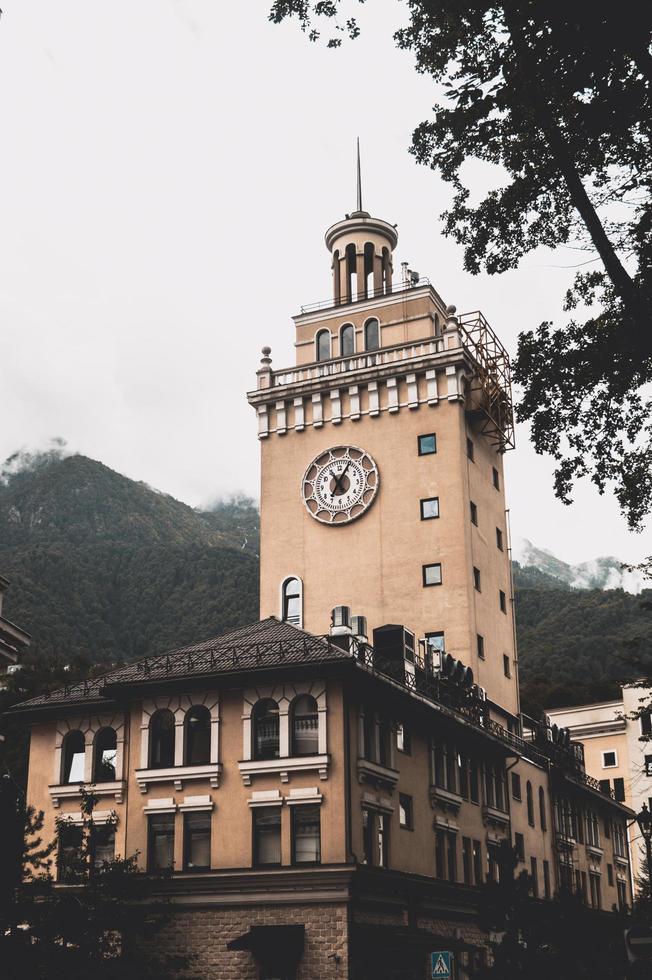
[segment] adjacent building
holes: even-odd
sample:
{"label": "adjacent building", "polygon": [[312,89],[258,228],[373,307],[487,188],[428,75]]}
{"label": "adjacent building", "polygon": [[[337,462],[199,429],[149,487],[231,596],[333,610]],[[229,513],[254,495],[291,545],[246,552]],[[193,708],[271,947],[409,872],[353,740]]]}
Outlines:
{"label": "adjacent building", "polygon": [[520,712],[502,457],[514,444],[508,356],[480,312],[458,316],[430,283],[408,272],[394,282],[395,226],[359,209],[327,230],[334,295],[295,316],[296,364],[276,370],[266,347],[249,400],[256,412],[261,450],[261,621],[224,636],[132,664],[18,707],[32,728],[28,800],[44,811],[51,834],[58,815],[69,819],[58,857],[62,886],[81,834],[80,787],[92,783],[99,797],[97,858],[137,852],[144,870],[172,869],[169,881],[152,880],[152,892],[166,891],[175,918],[160,941],[198,954],[194,967],[208,978],[430,978],[433,952],[452,953],[456,980],[473,977],[491,953],[491,937],[479,925],[479,885],[500,875],[501,844],[508,841],[531,876],[533,895],[543,902],[570,888],[604,915],[631,903],[625,826],[631,812],[585,771],[582,746],[536,722],[525,739]]}
{"label": "adjacent building", "polygon": [[30,634],[14,624],[3,616],[3,605],[5,594],[10,584],[8,579],[0,574],[0,686],[3,685],[4,676],[17,667],[21,655],[28,647],[31,641]]}

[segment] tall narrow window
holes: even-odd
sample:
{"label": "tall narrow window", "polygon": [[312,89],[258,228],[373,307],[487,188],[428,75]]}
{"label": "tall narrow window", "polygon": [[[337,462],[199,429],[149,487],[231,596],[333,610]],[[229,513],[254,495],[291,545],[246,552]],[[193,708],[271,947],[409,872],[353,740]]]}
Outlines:
{"label": "tall narrow window", "polygon": [[379,321],[374,318],[367,321],[364,327],[365,345],[365,351],[374,351],[379,349],[380,345],[380,336]]}
{"label": "tall narrow window", "polygon": [[189,812],[184,815],[184,869],[196,871],[201,870],[209,870],[211,865],[211,813],[206,811]]}
{"label": "tall narrow window", "polygon": [[467,457],[470,461],[474,461],[474,444],[472,440],[467,437],[466,441],[467,453]]}
{"label": "tall narrow window", "polygon": [[85,870],[82,857],[83,832],[81,826],[75,826],[69,823],[63,823],[58,829],[58,853],[57,858],[58,880],[64,882],[72,882],[81,878]]}
{"label": "tall narrow window", "polygon": [[253,712],[253,736],[254,758],[258,760],[278,758],[280,749],[279,730],[279,711],[277,703],[271,699],[262,699],[256,703]]}
{"label": "tall narrow window", "polygon": [[413,830],[413,814],[412,797],[405,794],[399,794],[399,826],[404,829]]}
{"label": "tall narrow window", "polygon": [[492,467],[492,471],[493,485],[496,490],[500,490],[500,479],[498,470],[494,467]]}
{"label": "tall narrow window", "polygon": [[499,605],[502,612],[506,614],[507,610],[506,595],[503,590],[499,590]]}
{"label": "tall narrow window", "polygon": [[478,657],[481,659],[485,659],[485,655],[484,638],[481,634],[477,634],[477,647]]}
{"label": "tall narrow window", "polygon": [[184,757],[185,765],[190,766],[207,765],[210,761],[210,751],[211,719],[209,710],[204,705],[195,705],[187,712],[185,722],[185,750]]}
{"label": "tall narrow window", "polygon": [[463,880],[465,884],[472,884],[471,844],[471,839],[463,836],[462,841],[463,873]]}
{"label": "tall narrow window", "polygon": [[168,709],[159,709],[152,717],[150,723],[150,768],[166,768],[174,766],[175,758],[175,721],[173,713]]}
{"label": "tall narrow window", "polygon": [[547,821],[546,808],[545,795],[543,787],[539,787],[539,808],[540,822],[541,830],[545,832],[547,829]]}
{"label": "tall narrow window", "polygon": [[298,578],[292,577],[285,580],[282,585],[281,612],[281,616],[282,620],[296,626],[302,626],[302,589],[301,582]]}
{"label": "tall narrow window", "polygon": [[316,700],[311,695],[302,695],[295,700],[292,711],[292,755],[297,756],[311,756],[318,754],[318,706]]}
{"label": "tall narrow window", "polygon": [[475,885],[481,885],[483,882],[482,851],[481,842],[474,839],[472,843],[473,847],[473,859],[474,881]]}
{"label": "tall narrow window", "polygon": [[253,809],[254,866],[260,866],[281,865],[281,811],[279,807],[263,807]]}
{"label": "tall narrow window", "polygon": [[175,814],[168,814],[150,815],[148,830],[148,868],[150,872],[172,869],[174,864],[174,826]]}
{"label": "tall narrow window", "polygon": [[354,328],[352,324],[345,324],[340,331],[340,356],[351,356],[354,354],[355,346],[355,339]]}
{"label": "tall narrow window", "polygon": [[538,884],[538,880],[537,857],[532,856],[530,860],[531,866],[531,879],[532,893],[534,898],[538,898],[539,893]]}
{"label": "tall narrow window", "polygon": [[471,521],[476,527],[478,524],[478,515],[477,506],[472,500],[470,503],[470,511]]}
{"label": "tall narrow window", "polygon": [[388,864],[389,843],[388,836],[388,819],[386,815],[363,807],[362,813],[363,835],[363,846],[364,850],[363,863],[372,866],[386,868]]}
{"label": "tall narrow window", "polygon": [[316,361],[324,361],[330,359],[331,355],[331,338],[329,330],[322,330],[317,333],[315,341],[316,349]]}
{"label": "tall narrow window", "polygon": [[504,654],[503,657],[503,663],[504,673],[505,677],[510,678],[511,674],[510,661],[508,655]]}
{"label": "tall narrow window", "polygon": [[321,860],[320,831],[320,805],[302,805],[292,806],[291,819],[292,845],[292,864],[318,864]]}
{"label": "tall narrow window", "polygon": [[530,781],[527,781],[526,788],[527,814],[529,826],[535,826],[534,804],[532,786]]}
{"label": "tall narrow window", "polygon": [[68,732],[63,741],[62,750],[62,784],[67,784],[83,782],[84,778],[85,754],[85,741],[83,733],[79,730],[73,730]]}
{"label": "tall narrow window", "polygon": [[94,869],[101,869],[104,865],[113,861],[115,857],[115,826],[111,824],[106,824],[95,828],[92,847],[92,858]]}
{"label": "tall narrow window", "polygon": [[504,550],[503,541],[503,534],[500,528],[496,527],[496,544],[498,549],[502,551]]}
{"label": "tall narrow window", "polygon": [[117,744],[116,731],[112,728],[108,727],[100,730],[96,736],[94,750],[94,774],[93,778],[95,783],[114,782],[116,778]]}
{"label": "tall narrow window", "polygon": [[543,862],[544,892],[544,896],[547,900],[551,898],[551,893],[550,872],[549,863],[546,859]]}
{"label": "tall narrow window", "polygon": [[473,577],[474,587],[477,591],[481,592],[481,575],[480,571],[477,567],[473,567]]}

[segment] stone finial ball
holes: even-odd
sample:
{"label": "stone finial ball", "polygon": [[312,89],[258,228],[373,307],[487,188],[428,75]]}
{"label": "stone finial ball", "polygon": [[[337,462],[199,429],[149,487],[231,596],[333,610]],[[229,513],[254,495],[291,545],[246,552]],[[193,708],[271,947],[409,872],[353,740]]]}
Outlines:
{"label": "stone finial ball", "polygon": [[261,349],[261,353],[266,357],[270,355],[271,353],[271,347],[267,346],[265,346]]}
{"label": "stone finial ball", "polygon": [[453,304],[446,306],[446,314],[450,316],[454,315],[456,312],[456,306]]}

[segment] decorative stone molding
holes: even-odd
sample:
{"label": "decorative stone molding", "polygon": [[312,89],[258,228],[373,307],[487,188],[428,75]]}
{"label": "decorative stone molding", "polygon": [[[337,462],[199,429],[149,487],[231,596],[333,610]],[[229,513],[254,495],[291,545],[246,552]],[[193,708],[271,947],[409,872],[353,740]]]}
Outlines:
{"label": "decorative stone molding", "polygon": [[66,736],[70,731],[79,730],[84,734],[85,746],[84,771],[84,784],[91,784],[93,775],[94,753],[94,743],[97,735],[103,728],[112,728],[116,734],[116,776],[118,781],[125,779],[124,762],[125,722],[123,712],[118,713],[82,716],[61,719],[57,723],[55,738],[54,762],[52,783],[55,788],[61,786],[62,768],[62,757],[63,743]]}
{"label": "decorative stone molding", "polygon": [[143,807],[143,812],[147,815],[166,813],[176,813],[177,807],[174,798],[159,798],[149,800],[146,806]]}
{"label": "decorative stone molding", "polygon": [[372,796],[368,793],[363,793],[361,799],[361,804],[366,808],[372,809],[390,815],[393,813],[395,808],[391,799],[381,796]]}
{"label": "decorative stone molding", "polygon": [[[265,772],[281,772],[286,774],[297,769],[305,771],[305,762],[310,759],[319,760],[311,768],[320,770],[320,778],[327,778],[328,761],[327,752],[327,710],[326,687],[324,681],[317,679],[293,683],[270,685],[263,685],[245,690],[243,704],[243,759],[240,764],[244,785],[250,785],[245,780],[246,775],[250,781],[252,776]],[[318,713],[318,755],[313,757],[290,757],[291,743],[290,730],[291,706],[295,699],[304,694],[312,696],[317,703]],[[253,761],[253,743],[252,714],[255,704],[262,699],[272,699],[277,703],[279,710],[279,737],[280,759]],[[243,764],[253,762],[253,766],[246,766],[242,769]]]}
{"label": "decorative stone molding", "polygon": [[602,848],[590,844],[586,844],[586,850],[587,856],[597,862],[601,862],[604,852]]}
{"label": "decorative stone molding", "polygon": [[289,796],[285,798],[285,803],[290,806],[305,804],[322,804],[323,796],[319,791],[318,787],[303,788],[291,789]]}
{"label": "decorative stone molding", "polygon": [[[98,825],[117,824],[118,820],[116,811],[112,810],[93,810],[93,820],[94,824]],[[81,811],[77,811],[64,814],[61,819],[70,824],[76,826],[82,826],[87,818]]]}
{"label": "decorative stone molding", "polygon": [[393,792],[398,782],[399,776],[399,772],[396,770],[365,759],[357,759],[357,768],[358,780],[360,784],[366,783],[378,789],[383,788]]}
{"label": "decorative stone molding", "polygon": [[458,813],[463,801],[462,796],[456,793],[434,784],[430,786],[430,800],[432,808],[438,808],[445,812],[449,811],[456,814]]}
{"label": "decorative stone molding", "polygon": [[58,809],[62,800],[73,799],[81,795],[81,788],[92,789],[93,794],[98,797],[113,796],[117,804],[123,803],[126,787],[126,781],[120,780],[111,782],[95,784],[86,784],[82,783],[49,785],[48,790],[54,807]]}
{"label": "decorative stone molding", "polygon": [[510,820],[509,813],[492,806],[485,804],[482,808],[483,823],[487,826],[505,828],[509,827]]}
{"label": "decorative stone molding", "polygon": [[185,796],[183,803],[178,805],[178,809],[183,812],[212,812],[214,805],[210,795],[206,794],[207,795]]}
{"label": "decorative stone molding", "polygon": [[457,824],[453,823],[449,820],[438,816],[433,817],[433,830],[443,830],[447,832],[456,834],[459,832],[459,828]]}
{"label": "decorative stone molding", "polygon": [[286,757],[277,759],[242,761],[237,764],[245,787],[251,785],[252,777],[274,774],[278,774],[282,783],[288,783],[290,774],[301,772],[317,771],[321,780],[327,780],[330,761],[330,756],[326,755]]}
{"label": "decorative stone molding", "polygon": [[[169,709],[175,715],[175,769],[183,767],[185,728],[185,716],[192,706],[203,705],[210,711],[211,720],[210,766],[219,773],[219,695],[215,692],[207,692],[195,695],[162,696],[143,701],[141,720],[140,765],[137,771],[154,772],[149,766],[149,735],[151,718],[158,709]],[[160,769],[158,773],[173,771]],[[151,779],[148,781],[164,781]],[[195,769],[199,767],[184,767]]]}
{"label": "decorative stone molding", "polygon": [[279,790],[270,790],[268,791],[257,791],[253,792],[251,797],[247,801],[249,808],[275,806],[281,806],[284,802]]}
{"label": "decorative stone molding", "polygon": [[182,791],[184,783],[192,781],[207,780],[212,788],[219,788],[222,765],[219,763],[199,766],[180,766],[158,769],[136,769],[135,776],[141,793],[147,793],[149,785],[154,784],[172,782],[176,791]]}

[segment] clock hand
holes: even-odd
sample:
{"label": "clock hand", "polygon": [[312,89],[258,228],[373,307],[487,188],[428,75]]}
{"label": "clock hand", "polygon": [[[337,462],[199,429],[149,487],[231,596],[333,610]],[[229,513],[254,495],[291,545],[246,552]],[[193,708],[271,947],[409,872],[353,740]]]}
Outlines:
{"label": "clock hand", "polygon": [[333,474],[335,479],[335,491],[343,492],[341,484],[344,477],[348,469],[350,464],[350,459],[346,465],[344,469],[340,475],[339,478]]}

